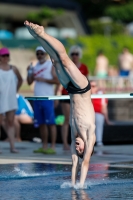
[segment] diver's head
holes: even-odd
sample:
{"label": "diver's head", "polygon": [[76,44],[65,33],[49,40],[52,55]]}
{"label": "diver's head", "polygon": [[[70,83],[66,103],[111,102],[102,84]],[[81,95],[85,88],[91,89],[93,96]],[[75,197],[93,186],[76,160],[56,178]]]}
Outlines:
{"label": "diver's head", "polygon": [[79,137],[77,137],[75,141],[75,146],[77,154],[80,158],[83,158],[84,152],[84,141]]}

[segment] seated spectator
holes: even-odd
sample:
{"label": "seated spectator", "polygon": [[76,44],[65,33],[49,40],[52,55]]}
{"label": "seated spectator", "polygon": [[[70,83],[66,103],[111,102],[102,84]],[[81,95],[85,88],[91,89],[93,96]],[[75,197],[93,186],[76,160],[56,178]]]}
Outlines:
{"label": "seated spectator", "polygon": [[[25,99],[24,98],[22,95],[17,94],[18,108],[18,109],[15,114],[14,122],[15,128],[15,137],[16,141],[21,141],[21,124],[29,124],[33,123],[33,119],[34,115],[33,110],[29,102]],[[6,131],[5,120],[4,119],[2,125],[6,133]]]}
{"label": "seated spectator", "polygon": [[[92,99],[92,101],[94,108],[95,112],[95,116],[96,132],[95,130],[96,134],[96,145],[98,146],[102,146],[103,144],[103,134],[104,122],[106,121],[107,124],[110,125],[113,123],[111,122],[110,121],[108,117],[108,111],[107,106],[108,104],[108,100],[104,98],[100,99]],[[91,81],[91,90],[92,94],[99,94],[103,92],[101,91],[99,91],[97,84],[95,81]]]}

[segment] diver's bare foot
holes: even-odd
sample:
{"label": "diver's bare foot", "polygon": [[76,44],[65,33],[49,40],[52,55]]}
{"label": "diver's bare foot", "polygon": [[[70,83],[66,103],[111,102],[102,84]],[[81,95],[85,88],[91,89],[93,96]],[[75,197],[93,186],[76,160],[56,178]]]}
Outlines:
{"label": "diver's bare foot", "polygon": [[16,149],[11,149],[10,152],[13,153],[18,153],[20,152]]}
{"label": "diver's bare foot", "polygon": [[32,36],[35,37],[40,36],[44,34],[44,27],[42,26],[40,26],[36,24],[29,22],[26,20],[24,23],[24,24],[28,29]]}

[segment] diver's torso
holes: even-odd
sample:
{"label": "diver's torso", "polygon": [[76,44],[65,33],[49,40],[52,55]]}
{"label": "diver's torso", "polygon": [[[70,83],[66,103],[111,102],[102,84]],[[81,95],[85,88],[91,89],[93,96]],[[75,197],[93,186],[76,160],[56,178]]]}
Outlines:
{"label": "diver's torso", "polygon": [[91,94],[90,90],[85,93],[81,94],[70,94],[70,104],[71,108],[70,117],[70,125],[74,132],[79,132],[88,130],[91,123],[95,123],[95,119],[93,106],[91,100]]}

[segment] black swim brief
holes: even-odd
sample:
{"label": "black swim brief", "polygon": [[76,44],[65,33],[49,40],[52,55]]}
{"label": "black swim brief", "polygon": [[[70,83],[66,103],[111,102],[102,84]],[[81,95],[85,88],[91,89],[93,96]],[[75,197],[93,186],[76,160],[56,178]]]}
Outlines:
{"label": "black swim brief", "polygon": [[88,80],[88,84],[85,88],[81,89],[80,88],[76,88],[71,81],[69,82],[67,88],[66,89],[69,94],[81,94],[85,93],[91,89],[90,83],[88,79],[86,80]]}

